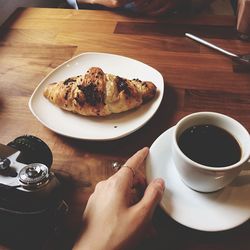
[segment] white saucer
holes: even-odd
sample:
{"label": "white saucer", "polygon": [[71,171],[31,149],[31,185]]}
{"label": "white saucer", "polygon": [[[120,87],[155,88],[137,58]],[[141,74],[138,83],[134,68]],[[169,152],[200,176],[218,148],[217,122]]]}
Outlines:
{"label": "white saucer", "polygon": [[179,176],[171,159],[171,135],[174,128],[171,128],[158,137],[151,147],[149,156],[146,163],[146,171],[147,181],[149,182],[153,179],[160,177],[164,179],[166,187],[163,198],[160,204],[164,211],[177,222],[191,228],[204,231],[221,231],[233,228],[247,221],[250,217],[250,171],[245,170],[241,172],[241,175],[236,178],[234,182],[227,187],[217,192],[211,193],[200,193],[190,189],[183,183]]}

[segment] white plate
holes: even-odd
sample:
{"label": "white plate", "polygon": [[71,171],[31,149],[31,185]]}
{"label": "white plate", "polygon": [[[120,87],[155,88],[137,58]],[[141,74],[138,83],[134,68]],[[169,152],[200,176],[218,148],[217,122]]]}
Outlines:
{"label": "white plate", "polygon": [[163,209],[168,215],[178,222],[188,227],[199,230],[206,231],[221,231],[233,228],[247,221],[250,217],[250,171],[243,170],[240,176],[237,177],[234,182],[227,187],[217,192],[211,193],[200,193],[192,190],[185,185],[180,178],[171,159],[171,134],[174,128],[171,128],[158,137],[151,147],[149,156],[146,163],[146,172],[147,180],[149,183],[152,179],[160,177],[164,179],[166,187],[163,198],[160,204]]}
{"label": "white plate", "polygon": [[[90,53],[81,54],[67,61],[58,67],[42,80],[32,95],[29,101],[29,107],[34,116],[45,126],[57,133],[74,138],[90,140],[111,140],[123,137],[133,132],[143,126],[154,114],[157,110],[163,97],[164,87],[164,81],[162,75],[155,69],[139,61],[122,56],[102,53]],[[140,106],[139,108],[119,114],[113,114],[107,117],[86,117],[62,110],[51,103],[43,96],[43,91],[46,85],[53,82],[67,79],[67,78],[85,73],[89,68],[94,66],[102,68],[104,72],[113,74],[130,79],[136,78],[143,80],[151,81],[156,85],[158,90],[155,98],[149,102]]]}

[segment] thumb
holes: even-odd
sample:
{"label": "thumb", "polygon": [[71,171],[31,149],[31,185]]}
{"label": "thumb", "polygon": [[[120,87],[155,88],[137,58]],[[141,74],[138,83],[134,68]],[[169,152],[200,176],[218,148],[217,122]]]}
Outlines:
{"label": "thumb", "polygon": [[150,183],[146,189],[143,197],[140,202],[135,205],[136,209],[139,209],[141,213],[142,217],[146,218],[150,220],[158,203],[159,203],[162,197],[164,192],[165,186],[164,180],[160,178],[157,178]]}

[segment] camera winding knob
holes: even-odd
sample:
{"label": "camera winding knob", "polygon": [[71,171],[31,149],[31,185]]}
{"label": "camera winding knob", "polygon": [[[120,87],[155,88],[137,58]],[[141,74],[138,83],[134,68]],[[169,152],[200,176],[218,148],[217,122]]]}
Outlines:
{"label": "camera winding knob", "polygon": [[34,187],[35,186],[39,186],[43,184],[48,181],[49,177],[49,171],[47,166],[43,164],[39,163],[34,163],[30,164],[21,169],[21,170],[19,173],[19,181],[25,184],[25,185]]}

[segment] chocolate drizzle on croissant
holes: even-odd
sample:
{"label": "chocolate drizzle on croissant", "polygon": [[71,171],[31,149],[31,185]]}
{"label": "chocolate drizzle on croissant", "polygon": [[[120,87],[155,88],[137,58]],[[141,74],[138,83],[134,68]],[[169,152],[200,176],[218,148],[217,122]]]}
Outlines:
{"label": "chocolate drizzle on croissant", "polygon": [[103,92],[98,90],[96,85],[91,82],[89,84],[85,86],[81,85],[76,86],[82,91],[85,96],[86,103],[87,103],[93,106],[97,106],[99,104],[104,104],[104,94]]}

